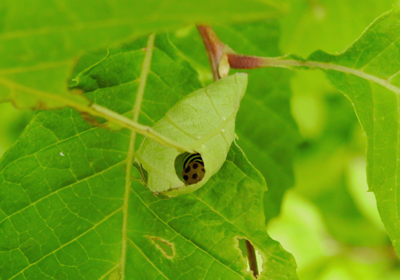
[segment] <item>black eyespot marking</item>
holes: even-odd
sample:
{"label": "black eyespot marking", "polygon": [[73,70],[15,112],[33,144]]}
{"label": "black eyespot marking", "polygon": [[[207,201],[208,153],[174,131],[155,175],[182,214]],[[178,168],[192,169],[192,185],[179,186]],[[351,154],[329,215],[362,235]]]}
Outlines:
{"label": "black eyespot marking", "polygon": [[198,164],[196,162],[194,165],[193,163],[193,168],[196,169],[198,168]]}
{"label": "black eyespot marking", "polygon": [[189,178],[187,175],[184,175],[183,177],[186,182]]}
{"label": "black eyespot marking", "polygon": [[197,179],[198,175],[199,174],[195,173],[192,175],[192,179]]}
{"label": "black eyespot marking", "polygon": [[186,167],[187,168],[183,171],[186,173],[188,173],[190,170],[190,166]]}
{"label": "black eyespot marking", "polygon": [[205,172],[205,169],[203,168],[202,167],[202,171]]}

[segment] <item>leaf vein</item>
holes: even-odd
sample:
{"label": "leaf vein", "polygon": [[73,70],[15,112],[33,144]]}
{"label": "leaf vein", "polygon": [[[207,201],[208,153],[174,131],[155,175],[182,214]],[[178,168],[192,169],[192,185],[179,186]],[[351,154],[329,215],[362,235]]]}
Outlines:
{"label": "leaf vein", "polygon": [[49,255],[53,254],[58,251],[75,241],[79,240],[78,239],[86,234],[92,230],[97,226],[104,222],[109,218],[116,214],[118,212],[122,210],[122,208],[120,208],[118,209],[107,216],[103,219],[81,234],[72,239],[64,244],[63,244],[58,248],[48,253],[38,260],[30,264],[19,272],[11,277],[10,280],[13,279],[25,271],[30,267],[37,264],[38,263],[42,260],[49,256]]}
{"label": "leaf vein", "polygon": [[[125,189],[123,207],[123,216],[122,235],[121,258],[120,263],[121,267],[120,272],[120,279],[125,280],[126,251],[127,248],[126,243],[127,239],[128,215],[129,200],[131,181],[132,183],[131,174],[131,168],[132,168],[136,138],[137,135],[136,132],[132,131],[126,164]],[[155,35],[151,34],[149,37],[146,48],[146,52],[143,63],[143,66],[139,82],[139,85],[134,106],[133,111],[133,121],[137,122],[141,111],[141,107],[147,79],[148,75],[150,71],[152,59],[152,55],[154,50],[154,45]]]}
{"label": "leaf vein", "polygon": [[30,207],[35,205],[45,199],[48,198],[69,187],[71,187],[79,183],[99,175],[110,170],[115,167],[125,162],[125,160],[114,165],[112,165],[98,173],[92,175],[84,178],[71,184],[65,186],[43,197],[36,201],[31,203],[23,208],[17,211],[6,217],[1,221],[0,220],[0,224],[4,221],[19,213],[20,213]]}
{"label": "leaf vein", "polygon": [[166,276],[165,275],[162,271],[157,268],[155,264],[151,261],[149,257],[145,255],[143,251],[135,244],[131,238],[128,238],[128,239],[132,244],[144,257],[149,263],[151,265],[161,274],[164,278],[169,280],[170,279]]}

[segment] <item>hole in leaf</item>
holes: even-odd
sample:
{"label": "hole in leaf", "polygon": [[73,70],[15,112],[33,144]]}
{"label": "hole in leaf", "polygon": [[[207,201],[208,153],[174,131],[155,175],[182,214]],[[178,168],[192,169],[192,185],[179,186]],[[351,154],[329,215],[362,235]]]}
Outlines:
{"label": "hole in leaf", "polygon": [[158,237],[146,236],[149,240],[150,239],[157,249],[159,249],[165,257],[171,259],[174,257],[175,253],[175,251],[174,244],[169,242],[168,241]]}
{"label": "hole in leaf", "polygon": [[262,270],[263,259],[261,254],[251,243],[251,242],[246,239],[241,238],[237,238],[239,243],[239,248],[244,258],[246,259],[247,263],[247,271],[252,273],[255,278],[257,279],[261,274],[263,269]]}
{"label": "hole in leaf", "polygon": [[181,181],[187,185],[196,184],[202,180],[206,172],[203,160],[201,154],[197,153],[191,154],[185,152],[177,156],[175,160],[175,170],[176,174]]}

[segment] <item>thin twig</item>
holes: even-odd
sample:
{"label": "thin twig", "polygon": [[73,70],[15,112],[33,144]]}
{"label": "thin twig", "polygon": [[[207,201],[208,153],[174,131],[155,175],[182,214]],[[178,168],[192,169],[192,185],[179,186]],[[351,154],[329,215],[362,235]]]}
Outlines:
{"label": "thin twig", "polygon": [[104,118],[107,120],[141,134],[152,139],[156,141],[162,145],[168,146],[174,148],[180,152],[187,152],[192,153],[194,152],[191,148],[165,136],[152,128],[148,126],[143,125],[134,121],[107,108],[96,104],[92,104],[91,106],[86,108],[81,108],[86,112],[90,113],[90,114]]}
{"label": "thin twig", "polygon": [[[39,99],[45,99],[52,103],[58,102],[59,107],[67,106],[75,109],[79,112],[93,116],[103,118],[110,122],[139,133],[152,139],[163,145],[174,148],[180,152],[187,152],[191,153],[195,152],[191,148],[165,136],[148,126],[143,125],[100,105],[93,103],[91,105],[89,100],[80,97],[76,95],[68,95],[54,94],[22,85],[0,77],[0,84],[5,85],[14,90],[20,90],[29,93]],[[41,109],[49,109],[45,107]]]}

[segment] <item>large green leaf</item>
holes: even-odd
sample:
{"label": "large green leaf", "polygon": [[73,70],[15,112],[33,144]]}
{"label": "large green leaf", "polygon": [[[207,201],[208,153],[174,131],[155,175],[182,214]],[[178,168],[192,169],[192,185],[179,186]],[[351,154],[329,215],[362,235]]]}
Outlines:
{"label": "large green leaf", "polygon": [[[38,112],[16,144],[5,154],[0,163],[0,279],[120,279],[214,279],[222,276],[228,279],[253,279],[238,246],[238,238],[250,240],[264,258],[263,269],[260,279],[296,279],[295,264],[292,256],[268,236],[265,230],[262,200],[266,187],[263,177],[248,161],[240,149],[234,144],[222,169],[204,186],[196,192],[168,200],[160,200],[136,181],[131,185],[132,167],[134,152],[140,142],[140,136],[126,130],[116,132],[90,126],[74,109]],[[185,95],[200,87],[197,75],[187,62],[183,60],[165,36],[156,36],[154,40],[145,38],[110,50],[105,59],[81,73],[76,86],[86,91],[90,99],[134,119],[137,112],[140,123],[151,125],[161,118],[170,107]],[[96,54],[85,61],[93,61]]]}
{"label": "large green leaf", "polygon": [[85,106],[89,103],[82,96],[69,94],[67,88],[67,81],[78,56],[89,50],[100,48],[159,29],[171,29],[187,24],[202,22],[217,22],[248,21],[261,18],[268,18],[276,16],[282,12],[281,8],[272,1],[262,1],[252,0],[244,2],[239,0],[229,1],[224,0],[214,1],[208,0],[200,3],[176,0],[167,2],[158,0],[148,1],[104,1],[75,0],[50,2],[45,0],[37,0],[33,6],[31,1],[25,0],[14,1],[8,0],[0,2],[0,101],[12,101],[16,106],[28,108],[41,108],[69,106]]}

